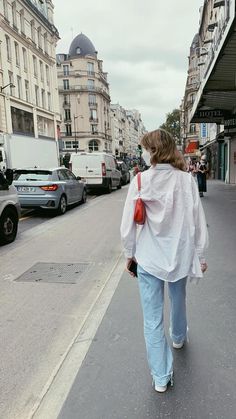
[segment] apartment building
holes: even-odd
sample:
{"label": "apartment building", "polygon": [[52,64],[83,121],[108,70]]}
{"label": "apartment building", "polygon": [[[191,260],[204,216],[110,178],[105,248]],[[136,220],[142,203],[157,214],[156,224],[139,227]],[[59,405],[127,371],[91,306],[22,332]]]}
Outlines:
{"label": "apartment building", "polygon": [[70,46],[68,53],[57,54],[57,75],[59,88],[60,104],[60,109],[62,121],[61,128],[61,154],[80,151],[100,151],[113,152],[112,143],[110,113],[110,99],[109,86],[107,74],[103,69],[103,61],[98,58],[98,54],[93,44],[87,36],[81,33],[74,38]]}
{"label": "apartment building", "polygon": [[[0,0],[0,7],[0,132],[9,136],[17,141],[21,138],[34,139],[48,139],[57,140],[58,127],[60,118],[56,71],[56,46],[59,36],[53,20],[54,6],[52,0]],[[27,143],[22,143],[22,147],[27,147]]]}

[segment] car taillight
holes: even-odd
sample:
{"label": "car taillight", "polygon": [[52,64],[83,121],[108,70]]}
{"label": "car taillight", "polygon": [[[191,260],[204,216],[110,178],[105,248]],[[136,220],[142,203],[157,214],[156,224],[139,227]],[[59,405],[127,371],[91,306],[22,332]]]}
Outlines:
{"label": "car taillight", "polygon": [[102,163],[102,176],[106,176],[106,167],[105,163]]}
{"label": "car taillight", "polygon": [[54,184],[53,185],[41,186],[40,187],[42,190],[47,191],[56,191],[58,189],[58,185]]}
{"label": "car taillight", "polygon": [[68,167],[71,172],[72,170],[72,163],[70,161],[69,166],[70,167]]}

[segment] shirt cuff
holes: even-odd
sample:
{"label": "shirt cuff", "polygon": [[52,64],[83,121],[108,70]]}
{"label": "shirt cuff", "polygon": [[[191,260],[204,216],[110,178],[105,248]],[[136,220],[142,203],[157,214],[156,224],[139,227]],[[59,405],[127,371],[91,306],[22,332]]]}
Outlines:
{"label": "shirt cuff", "polygon": [[125,249],[124,252],[125,257],[128,258],[133,258],[135,253],[133,249]]}

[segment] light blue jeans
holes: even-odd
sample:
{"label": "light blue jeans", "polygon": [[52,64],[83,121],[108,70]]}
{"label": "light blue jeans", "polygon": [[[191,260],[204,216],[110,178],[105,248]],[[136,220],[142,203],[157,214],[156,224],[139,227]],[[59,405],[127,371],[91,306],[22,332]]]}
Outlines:
{"label": "light blue jeans", "polygon": [[[143,270],[139,265],[138,268],[138,279],[144,322],[144,334],[146,345],[148,362],[154,382],[159,386],[164,386],[172,379],[173,371],[173,359],[172,352],[165,336],[164,323],[164,281],[159,279]],[[172,340],[176,343],[182,343],[186,338],[187,330],[186,307],[186,289],[187,277],[174,282],[169,282],[168,286],[170,302],[170,335]]]}

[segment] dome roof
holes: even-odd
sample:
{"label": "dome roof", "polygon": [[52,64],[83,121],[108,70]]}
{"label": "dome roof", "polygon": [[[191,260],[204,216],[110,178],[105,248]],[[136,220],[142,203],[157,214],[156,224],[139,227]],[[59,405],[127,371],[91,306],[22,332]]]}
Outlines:
{"label": "dome roof", "polygon": [[72,57],[82,56],[83,57],[87,55],[97,56],[97,51],[96,51],[94,46],[88,37],[81,33],[74,38],[70,46],[69,52],[69,56]]}

